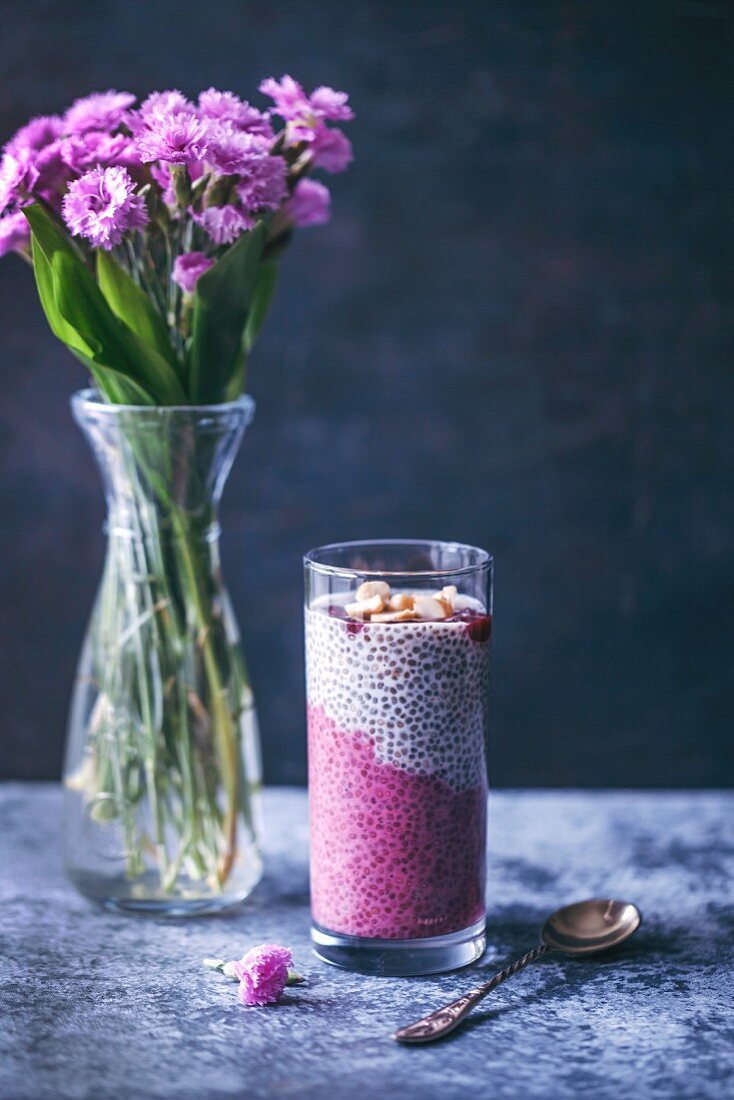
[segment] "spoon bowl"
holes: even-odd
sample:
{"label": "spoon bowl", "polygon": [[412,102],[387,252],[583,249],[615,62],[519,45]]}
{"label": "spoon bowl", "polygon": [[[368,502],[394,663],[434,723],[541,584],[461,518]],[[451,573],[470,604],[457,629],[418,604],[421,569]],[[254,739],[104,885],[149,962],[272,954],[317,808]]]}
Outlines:
{"label": "spoon bowl", "polygon": [[541,935],[542,941],[549,946],[565,953],[578,955],[591,954],[614,947],[624,942],[639,928],[642,918],[639,910],[632,903],[613,899],[591,899],[561,908],[552,914],[544,924]]}

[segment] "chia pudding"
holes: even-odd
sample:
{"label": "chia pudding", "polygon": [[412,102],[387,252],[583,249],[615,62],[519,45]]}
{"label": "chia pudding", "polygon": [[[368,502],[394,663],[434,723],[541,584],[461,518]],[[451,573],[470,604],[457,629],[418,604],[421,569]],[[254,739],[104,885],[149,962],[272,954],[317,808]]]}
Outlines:
{"label": "chia pudding", "polygon": [[311,894],[314,922],[324,930],[352,936],[393,940],[442,936],[468,928],[485,917],[486,780],[485,737],[491,617],[479,602],[448,587],[431,597],[426,593],[392,592],[381,582],[361,586],[354,598],[316,600],[306,611],[306,637],[311,827]]}

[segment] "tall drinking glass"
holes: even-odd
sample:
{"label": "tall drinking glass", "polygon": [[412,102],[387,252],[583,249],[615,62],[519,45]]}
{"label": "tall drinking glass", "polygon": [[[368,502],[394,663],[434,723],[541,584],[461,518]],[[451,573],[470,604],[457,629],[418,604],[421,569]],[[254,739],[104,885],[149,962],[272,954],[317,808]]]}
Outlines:
{"label": "tall drinking glass", "polygon": [[328,962],[365,973],[412,975],[450,970],[478,959],[485,948],[485,894],[487,785],[485,755],[492,601],[492,559],[484,550],[455,543],[399,540],[334,544],[313,550],[305,557],[305,604],[311,841],[312,937],[317,955]]}

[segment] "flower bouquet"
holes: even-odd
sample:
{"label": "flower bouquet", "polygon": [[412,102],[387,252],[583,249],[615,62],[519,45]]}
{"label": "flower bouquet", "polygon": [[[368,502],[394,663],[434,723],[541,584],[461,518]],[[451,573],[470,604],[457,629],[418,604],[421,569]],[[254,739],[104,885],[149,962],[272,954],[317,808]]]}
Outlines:
{"label": "flower bouquet", "polygon": [[248,358],[272,299],[279,257],[296,227],[320,224],[329,218],[330,192],[310,174],[341,171],[351,162],[351,145],[342,131],[328,124],[352,118],[345,94],[322,86],[309,96],[292,77],[264,80],[259,89],[274,101],[271,111],[260,110],[231,93],[207,89],[194,104],[177,91],[155,92],[137,106],[132,94],[111,91],[77,100],[63,115],[34,118],[6,144],[0,164],[0,255],[13,251],[32,264],[41,303],[52,331],[89,370],[95,388],[75,394],[71,405],[101,467],[108,508],[108,547],[103,576],[81,655],[72,703],[66,770],[65,848],[68,871],[81,890],[112,905],[179,913],[218,907],[246,896],[261,874],[253,800],[260,782],[256,718],[237,630],[219,566],[217,510],[222,488],[254,405],[244,393]]}

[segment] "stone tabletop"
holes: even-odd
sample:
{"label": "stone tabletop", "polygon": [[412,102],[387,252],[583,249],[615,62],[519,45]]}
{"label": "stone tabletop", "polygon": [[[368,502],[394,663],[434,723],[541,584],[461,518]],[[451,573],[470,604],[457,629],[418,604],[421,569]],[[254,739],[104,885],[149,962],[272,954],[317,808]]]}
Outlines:
{"label": "stone tabletop", "polygon": [[[266,793],[266,877],[246,905],[219,917],[169,921],[104,912],[74,892],[62,875],[59,847],[60,793],[56,787],[12,784],[0,787],[0,1094],[3,1100],[81,1100],[85,1098],[333,1098],[544,1098],[724,1098],[734,1091],[734,793],[504,792],[493,794],[490,807],[489,950],[479,965],[464,972],[418,979],[369,979],[318,963],[309,950],[306,795],[300,790],[272,789]],[[601,959],[572,960],[552,955],[497,989],[461,1030],[433,1047],[400,1047],[390,1039],[391,1030],[459,994],[532,945],[546,913],[561,904],[596,895],[626,897],[643,909],[644,927],[628,945]],[[279,1006],[250,1010],[237,1005],[236,985],[201,966],[203,956],[233,957],[265,940],[288,944],[308,984],[292,988]]]}

